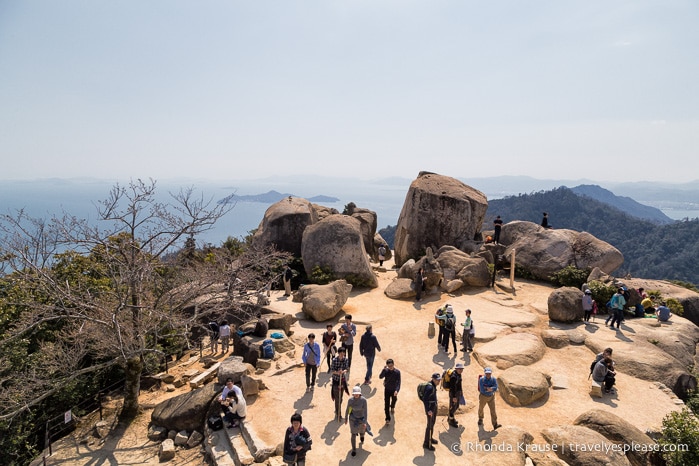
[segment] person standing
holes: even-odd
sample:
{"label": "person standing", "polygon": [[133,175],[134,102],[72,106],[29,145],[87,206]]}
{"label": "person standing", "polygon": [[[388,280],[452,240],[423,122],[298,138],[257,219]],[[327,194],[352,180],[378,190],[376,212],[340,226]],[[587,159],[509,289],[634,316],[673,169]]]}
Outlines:
{"label": "person standing", "polygon": [[423,403],[427,421],[423,445],[423,448],[431,451],[435,450],[434,444],[439,442],[433,438],[434,426],[437,414],[437,387],[441,379],[441,375],[438,373],[434,373],[429,384],[425,388],[423,398]]}
{"label": "person standing", "polygon": [[498,215],[494,221],[494,242],[496,245],[499,244],[502,225],[503,225],[503,222],[500,215]]}
{"label": "person standing", "polygon": [[623,294],[623,288],[619,288],[617,292],[611,297],[610,303],[612,310],[612,318],[609,327],[613,328],[614,326],[615,321],[617,325],[617,330],[619,330],[623,317],[624,308],[626,304],[626,301]]}
{"label": "person standing", "polygon": [[497,429],[502,426],[497,421],[497,416],[495,404],[495,394],[498,389],[498,384],[496,378],[492,374],[492,370],[489,366],[484,369],[484,375],[478,380],[479,396],[478,421],[479,426],[483,426],[484,408],[486,404],[489,406],[490,413],[493,429]]}
{"label": "person standing", "polygon": [[443,341],[444,351],[448,353],[449,339],[451,338],[453,349],[455,353],[457,352],[456,341],[455,343],[456,327],[456,318],[453,312],[453,308],[451,305],[447,305],[445,318],[444,325],[444,337]]}
{"label": "person standing", "polygon": [[435,314],[435,322],[438,328],[438,352],[444,345],[444,341],[446,338],[445,326],[446,316],[446,309],[451,305],[447,304],[443,307],[438,308]]}
{"label": "person standing", "polygon": [[365,356],[367,367],[364,384],[370,384],[373,373],[373,367],[376,351],[381,351],[380,345],[376,337],[372,332],[372,325],[367,325],[365,331],[360,340],[360,355]]}
{"label": "person standing", "polygon": [[420,301],[424,285],[424,271],[421,266],[416,273],[414,283],[416,294],[416,301]]}
{"label": "person standing", "polygon": [[385,259],[386,251],[387,251],[386,246],[382,244],[378,249],[379,263],[380,266],[383,266],[383,263]]}
{"label": "person standing", "polygon": [[348,399],[345,415],[345,424],[349,424],[351,435],[352,456],[356,456],[356,438],[359,434],[361,444],[365,441],[365,432],[372,435],[370,427],[368,423],[368,404],[366,398],[362,397],[361,387],[358,385],[352,389],[352,397]]}
{"label": "person standing", "polygon": [[337,340],[337,334],[332,329],[333,327],[331,323],[326,326],[326,332],[323,333],[322,338],[323,346],[323,350],[328,366],[328,373],[331,373],[331,368],[332,358],[335,357],[336,351],[335,344]]}
{"label": "person standing", "polygon": [[218,353],[219,326],[217,322],[213,321],[208,322],[208,328],[212,354]]}
{"label": "person standing", "polygon": [[293,272],[290,266],[288,264],[283,274],[283,279],[284,287],[285,291],[284,296],[290,296],[291,294],[291,280],[293,276]]}
{"label": "person standing", "polygon": [[475,330],[473,325],[473,321],[471,317],[472,310],[468,309],[465,311],[466,317],[464,322],[462,325],[464,328],[462,338],[463,346],[462,351],[464,352],[473,351],[472,337],[475,336]]}
{"label": "person standing", "polygon": [[356,335],[356,325],[352,323],[352,315],[348,314],[345,317],[345,323],[341,327],[342,341],[342,345],[346,350],[347,354],[347,358],[348,368],[351,368],[353,350],[354,338]]}
{"label": "person standing", "polygon": [[549,227],[548,218],[548,214],[547,212],[543,212],[543,217],[541,222],[541,226],[547,229],[551,227]]}
{"label": "person standing", "polygon": [[305,366],[305,372],[307,391],[313,391],[314,389],[317,374],[317,370],[321,359],[319,344],[315,340],[315,334],[311,333],[308,337],[308,341],[304,346],[302,354],[302,360]]}
{"label": "person standing", "polygon": [[390,423],[391,419],[391,415],[390,414],[394,412],[398,394],[401,384],[401,375],[400,370],[395,367],[393,359],[388,359],[385,366],[379,376],[380,379],[384,379],[384,407],[386,424]]}
{"label": "person standing", "polygon": [[221,341],[221,349],[224,354],[228,352],[231,333],[231,329],[227,321],[223,320],[219,328],[219,333]]}
{"label": "person standing", "polygon": [[584,313],[584,321],[589,322],[593,307],[593,303],[592,294],[591,290],[587,289],[584,292],[582,299],[582,305]]}
{"label": "person standing", "polygon": [[455,419],[454,415],[460,404],[461,399],[463,398],[462,377],[464,366],[462,363],[457,363],[449,379],[449,407],[448,422],[450,426],[458,428],[459,424]]}
{"label": "person standing", "polygon": [[346,375],[348,368],[348,361],[346,358],[346,348],[341,347],[338,349],[337,356],[333,360],[331,366],[332,374],[331,397],[334,402],[335,412],[334,416],[338,421],[342,422],[341,410],[343,390],[348,393]]}
{"label": "person standing", "polygon": [[290,417],[291,425],[286,430],[284,439],[283,460],[288,466],[305,466],[305,462],[306,452],[311,449],[312,443],[312,439],[310,434],[306,428],[302,426],[302,417],[300,413],[295,413]]}

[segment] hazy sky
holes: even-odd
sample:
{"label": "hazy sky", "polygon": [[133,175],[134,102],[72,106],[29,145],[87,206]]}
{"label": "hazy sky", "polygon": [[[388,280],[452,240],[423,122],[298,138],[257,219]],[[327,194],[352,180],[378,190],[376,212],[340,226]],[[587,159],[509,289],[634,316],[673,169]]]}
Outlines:
{"label": "hazy sky", "polygon": [[0,179],[50,177],[193,177],[232,179],[308,173],[369,178],[395,175],[414,178],[421,169],[461,177],[524,175],[545,178],[687,181],[699,178],[699,3],[695,0],[476,1],[346,0],[210,1],[0,0]]}

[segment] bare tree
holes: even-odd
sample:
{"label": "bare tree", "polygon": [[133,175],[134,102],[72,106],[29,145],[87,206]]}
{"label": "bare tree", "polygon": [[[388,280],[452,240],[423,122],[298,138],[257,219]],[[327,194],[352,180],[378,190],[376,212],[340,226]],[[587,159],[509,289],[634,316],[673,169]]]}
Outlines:
{"label": "bare tree", "polygon": [[[138,180],[124,187],[115,184],[107,199],[98,204],[98,225],[67,215],[47,222],[30,218],[22,212],[1,217],[0,253],[6,278],[19,288],[17,302],[22,311],[5,336],[3,345],[24,338],[31,332],[53,323],[60,323],[60,337],[43,343],[34,368],[0,379],[0,419],[6,419],[39,404],[66,384],[84,374],[118,364],[125,371],[125,390],[122,417],[129,418],[137,413],[140,378],[146,364],[158,354],[162,337],[186,339],[190,329],[201,321],[203,312],[222,312],[242,304],[228,290],[233,272],[243,276],[242,286],[249,286],[271,277],[275,262],[284,258],[270,250],[251,251],[247,258],[234,261],[221,250],[211,252],[201,260],[182,264],[168,258],[180,242],[210,228],[234,206],[227,204],[213,204],[195,196],[191,188],[172,195],[170,203],[160,203],[155,196],[156,183]],[[0,361],[0,374],[7,361]]]}

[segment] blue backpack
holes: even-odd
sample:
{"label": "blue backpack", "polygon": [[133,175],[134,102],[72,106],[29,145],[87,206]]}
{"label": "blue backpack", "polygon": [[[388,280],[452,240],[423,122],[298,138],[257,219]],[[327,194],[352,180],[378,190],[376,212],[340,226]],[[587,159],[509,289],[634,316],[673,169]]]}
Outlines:
{"label": "blue backpack", "polygon": [[261,348],[262,354],[262,358],[267,359],[273,359],[275,353],[274,348],[274,344],[272,339],[265,339],[262,344]]}

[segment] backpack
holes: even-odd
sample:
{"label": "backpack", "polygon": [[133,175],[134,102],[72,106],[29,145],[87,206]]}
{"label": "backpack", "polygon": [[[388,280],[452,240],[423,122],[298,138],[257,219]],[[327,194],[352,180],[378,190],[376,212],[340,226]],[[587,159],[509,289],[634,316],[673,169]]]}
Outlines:
{"label": "backpack", "polygon": [[442,376],[441,383],[441,388],[445,390],[449,390],[450,389],[450,385],[451,377],[453,373],[454,369],[449,369],[445,371],[444,371]]}
{"label": "backpack", "polygon": [[418,383],[417,390],[418,398],[422,401],[424,401],[424,396],[426,389],[426,387],[431,383],[429,382],[423,382],[419,384]]}
{"label": "backpack", "polygon": [[210,429],[215,431],[219,430],[223,428],[223,421],[221,416],[216,414],[211,416],[207,419],[207,423]]}
{"label": "backpack", "polygon": [[479,374],[478,377],[477,386],[477,390],[480,394],[480,381],[483,376],[483,374]]}
{"label": "backpack", "polygon": [[449,331],[450,333],[455,327],[455,319],[452,314],[452,316],[451,317],[447,317],[445,321],[444,326],[445,330]]}
{"label": "backpack", "polygon": [[274,348],[274,344],[272,339],[267,339],[265,340],[264,340],[261,346],[262,354],[262,358],[267,359],[273,359],[275,354]]}
{"label": "backpack", "polygon": [[594,368],[598,361],[594,359],[590,366],[590,371],[588,376],[588,380],[589,379],[593,372]]}

